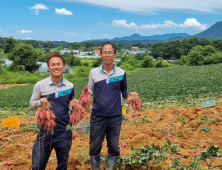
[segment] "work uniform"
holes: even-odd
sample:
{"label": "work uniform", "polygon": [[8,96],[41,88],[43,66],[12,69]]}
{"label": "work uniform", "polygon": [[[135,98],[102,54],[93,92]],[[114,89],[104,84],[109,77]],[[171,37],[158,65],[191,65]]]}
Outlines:
{"label": "work uniform", "polygon": [[35,109],[41,106],[40,99],[46,97],[50,104],[51,104],[52,110],[56,117],[55,121],[56,125],[53,130],[53,134],[47,132],[44,128],[44,126],[41,127],[37,136],[37,142],[33,145],[32,156],[32,170],[42,169],[40,170],[45,169],[52,150],[54,148],[56,152],[57,160],[58,165],[57,170],[66,170],[67,168],[68,159],[69,151],[71,147],[72,139],[72,131],[66,131],[66,126],[70,124],[69,109],[69,102],[73,99],[74,95],[74,85],[70,82],[63,78],[61,84],[57,85],[52,81],[51,77],[48,77],[36,83],[34,87],[31,99],[29,105],[31,109]]}
{"label": "work uniform", "polygon": [[100,154],[105,135],[107,140],[108,153],[107,170],[113,169],[120,154],[120,149],[118,145],[121,126],[122,120],[122,97],[126,99],[129,93],[127,90],[127,85],[126,74],[124,70],[118,67],[114,63],[112,72],[108,75],[103,68],[103,63],[99,67],[92,69],[89,76],[89,80],[88,84],[89,92],[94,95],[93,100],[92,112],[90,120],[90,157],[92,168],[94,170],[100,170]]}

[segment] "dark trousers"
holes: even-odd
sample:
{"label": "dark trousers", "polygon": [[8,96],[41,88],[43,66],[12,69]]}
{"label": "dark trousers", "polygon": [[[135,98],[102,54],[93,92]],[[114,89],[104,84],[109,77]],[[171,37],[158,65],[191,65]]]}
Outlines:
{"label": "dark trousers", "polygon": [[108,159],[107,164],[110,160],[114,160],[112,164],[116,165],[115,164],[120,154],[120,149],[118,145],[119,141],[120,132],[122,120],[122,115],[115,116],[111,117],[101,117],[93,115],[91,115],[90,124],[90,157],[91,161],[92,169],[99,169],[100,164],[99,160],[103,142],[105,137],[106,136],[108,151]]}
{"label": "dark trousers", "polygon": [[33,145],[32,156],[32,170],[43,170],[45,169],[52,150],[54,147],[56,154],[57,158],[57,162],[58,166],[56,169],[57,170],[66,170],[67,168],[68,159],[69,153],[71,147],[72,141],[72,132],[70,131],[67,131],[63,132],[54,132],[53,135],[49,134],[44,134],[39,132],[36,143]]}

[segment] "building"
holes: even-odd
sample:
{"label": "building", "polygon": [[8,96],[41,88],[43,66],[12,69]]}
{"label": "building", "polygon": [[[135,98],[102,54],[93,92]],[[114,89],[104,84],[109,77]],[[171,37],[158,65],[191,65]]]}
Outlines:
{"label": "building", "polygon": [[[47,63],[45,62],[38,62],[36,63],[40,65],[40,66],[38,71],[44,73],[45,72],[49,72],[48,69]],[[74,72],[73,68],[67,65],[66,66],[64,72],[65,73],[69,73],[74,74]]]}
{"label": "building", "polygon": [[139,49],[139,47],[133,46],[130,48],[134,51],[138,51]]}

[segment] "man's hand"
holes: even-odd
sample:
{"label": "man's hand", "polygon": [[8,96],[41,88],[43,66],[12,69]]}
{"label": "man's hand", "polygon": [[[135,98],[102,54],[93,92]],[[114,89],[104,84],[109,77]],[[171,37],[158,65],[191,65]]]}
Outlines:
{"label": "man's hand", "polygon": [[47,103],[48,102],[47,98],[43,97],[45,98],[41,98],[40,100],[40,102],[43,106],[43,103]]}

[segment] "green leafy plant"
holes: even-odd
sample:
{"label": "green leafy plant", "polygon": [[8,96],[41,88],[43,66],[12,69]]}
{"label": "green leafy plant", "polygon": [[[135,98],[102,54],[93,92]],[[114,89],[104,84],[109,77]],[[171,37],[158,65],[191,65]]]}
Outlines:
{"label": "green leafy plant", "polygon": [[208,128],[202,125],[201,126],[200,130],[205,131],[207,132],[211,130],[211,128]]}
{"label": "green leafy plant", "polygon": [[143,169],[147,168],[148,166],[151,167],[157,167],[164,163],[164,161],[166,158],[166,156],[162,151],[160,147],[156,147],[154,144],[151,146],[148,145],[144,147],[140,147],[140,149],[136,152],[134,152],[131,156],[127,157],[120,157],[120,158],[117,163],[116,168],[118,170],[120,170],[123,165],[126,168],[133,167],[137,167],[142,166]]}

